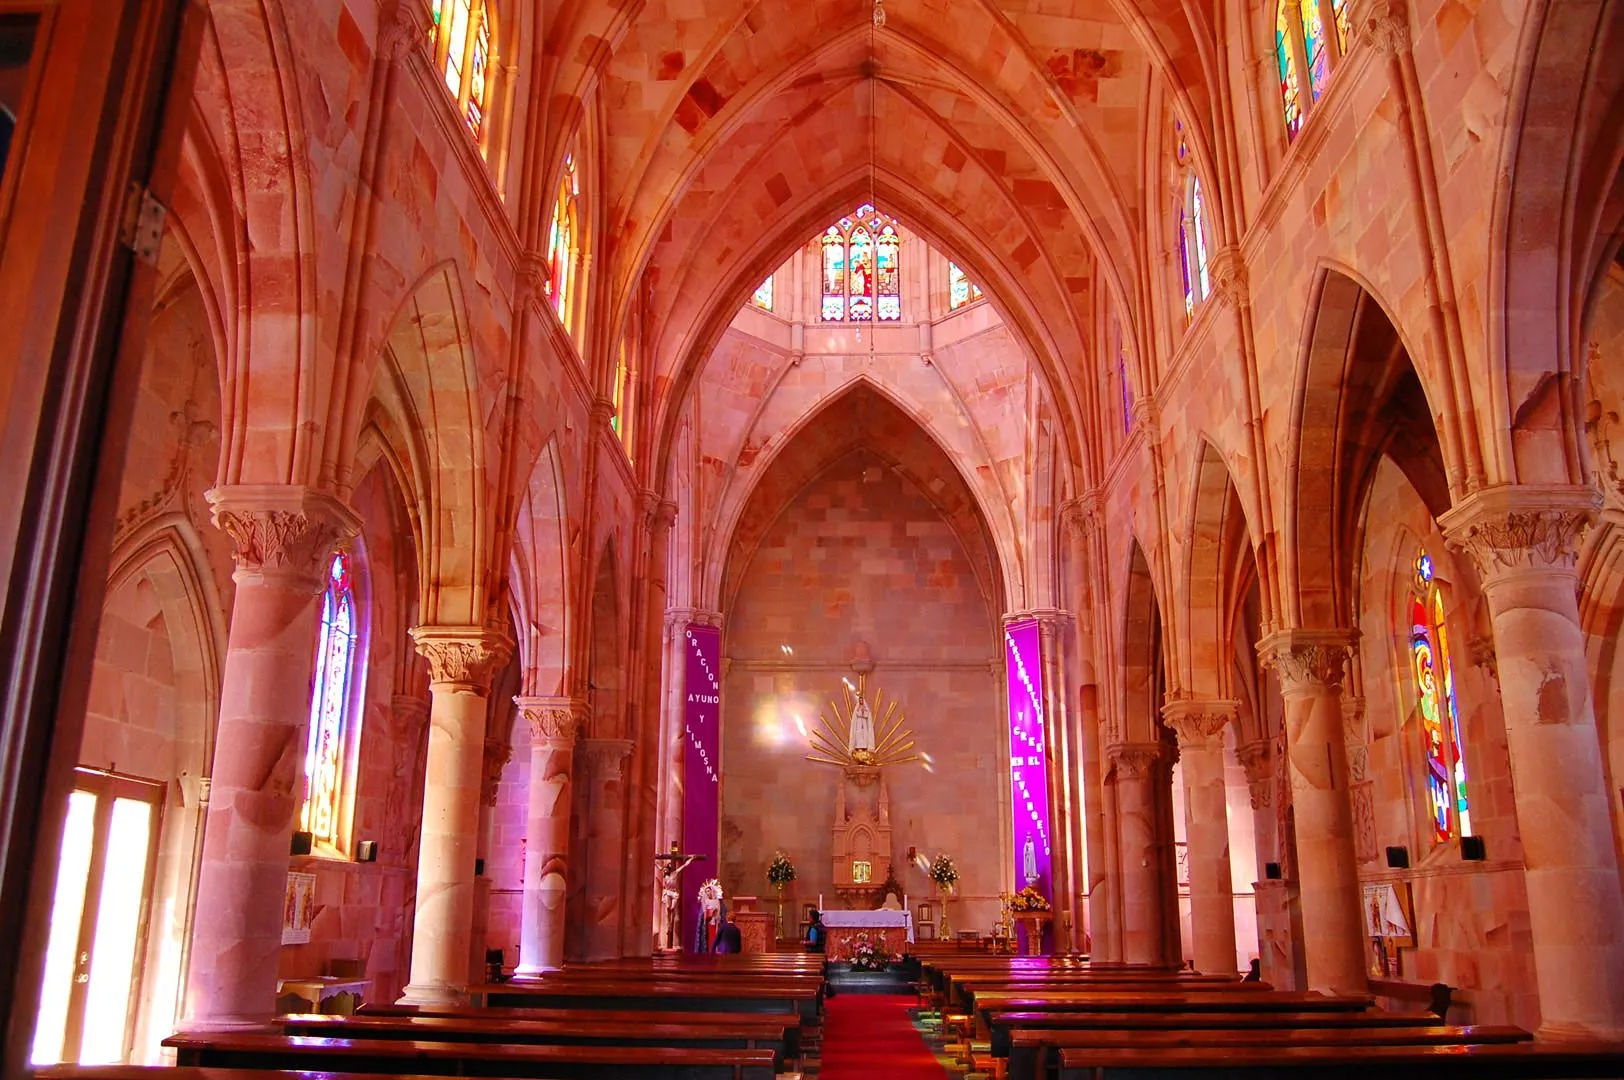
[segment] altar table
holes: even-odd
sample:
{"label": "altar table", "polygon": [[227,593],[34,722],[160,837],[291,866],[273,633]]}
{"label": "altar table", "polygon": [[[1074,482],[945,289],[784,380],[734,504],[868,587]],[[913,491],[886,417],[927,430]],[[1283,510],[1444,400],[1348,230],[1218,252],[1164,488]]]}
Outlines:
{"label": "altar table", "polygon": [[906,954],[914,939],[911,913],[906,911],[880,910],[835,910],[822,912],[822,923],[826,929],[825,954],[829,960],[846,961],[851,959],[853,948],[860,937],[864,937],[893,957]]}

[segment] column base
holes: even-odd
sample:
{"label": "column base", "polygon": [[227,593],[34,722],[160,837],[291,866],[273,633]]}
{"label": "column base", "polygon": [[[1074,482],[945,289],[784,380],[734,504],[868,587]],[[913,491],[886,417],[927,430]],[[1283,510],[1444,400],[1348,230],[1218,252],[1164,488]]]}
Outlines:
{"label": "column base", "polygon": [[401,1005],[430,1006],[467,1005],[469,1000],[466,988],[447,984],[409,984],[395,1004]]}

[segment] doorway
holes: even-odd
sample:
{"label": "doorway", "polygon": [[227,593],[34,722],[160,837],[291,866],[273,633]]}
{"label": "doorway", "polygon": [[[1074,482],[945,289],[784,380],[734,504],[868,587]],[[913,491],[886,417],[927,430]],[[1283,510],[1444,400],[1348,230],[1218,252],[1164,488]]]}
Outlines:
{"label": "doorway", "polygon": [[85,1064],[123,1063],[128,1060],[138,997],[156,859],[163,785],[105,772],[79,769],[69,799],[57,871],[40,1002],[31,1057],[34,1066],[62,1062]]}

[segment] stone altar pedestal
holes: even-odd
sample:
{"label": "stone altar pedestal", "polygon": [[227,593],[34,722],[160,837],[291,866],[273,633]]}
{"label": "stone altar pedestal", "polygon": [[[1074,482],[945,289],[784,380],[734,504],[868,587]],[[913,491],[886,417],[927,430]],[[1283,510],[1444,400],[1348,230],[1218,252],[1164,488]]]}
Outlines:
{"label": "stone altar pedestal", "polygon": [[1020,944],[1019,951],[1021,955],[1034,955],[1042,953],[1042,935],[1045,927],[1052,919],[1053,915],[1052,911],[1034,911],[1032,912],[1014,912],[1012,917],[1016,925],[1024,932],[1024,936],[1019,936]]}
{"label": "stone altar pedestal", "polygon": [[773,952],[775,916],[771,914],[754,910],[760,898],[752,896],[734,896],[732,900],[732,921],[739,927],[742,954]]}

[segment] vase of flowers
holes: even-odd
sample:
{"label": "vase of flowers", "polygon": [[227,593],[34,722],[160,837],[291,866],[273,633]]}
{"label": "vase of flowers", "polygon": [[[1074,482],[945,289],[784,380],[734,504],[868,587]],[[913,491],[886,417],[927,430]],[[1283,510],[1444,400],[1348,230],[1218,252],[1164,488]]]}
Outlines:
{"label": "vase of flowers", "polygon": [[1016,913],[1044,912],[1052,910],[1050,902],[1037,891],[1034,886],[1029,885],[1013,895],[1010,904],[1011,910]]}
{"label": "vase of flowers", "polygon": [[929,867],[928,876],[937,887],[940,893],[941,913],[940,933],[946,938],[951,932],[948,917],[948,902],[959,875],[952,857],[944,853],[936,856]]}
{"label": "vase of flowers", "polygon": [[778,938],[783,938],[783,893],[786,886],[796,878],[796,870],[793,863],[781,848],[776,851],[767,869],[767,878],[777,895],[777,923],[775,933]]}
{"label": "vase of flowers", "polygon": [[853,971],[883,972],[888,965],[889,957],[885,950],[870,940],[866,933],[859,934],[853,946],[851,964]]}

